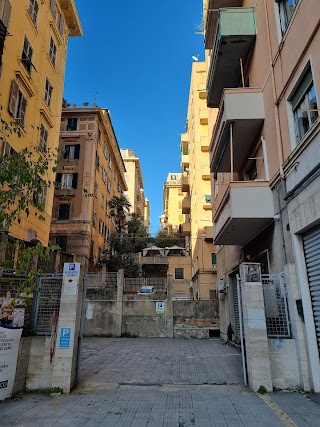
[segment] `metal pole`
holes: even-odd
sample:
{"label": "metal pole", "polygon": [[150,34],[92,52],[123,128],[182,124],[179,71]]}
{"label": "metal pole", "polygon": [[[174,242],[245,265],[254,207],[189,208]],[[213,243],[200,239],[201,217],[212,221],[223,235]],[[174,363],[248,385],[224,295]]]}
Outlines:
{"label": "metal pole", "polygon": [[231,123],[230,126],[230,154],[231,160],[230,158],[231,164],[231,181],[233,181],[234,164],[233,163],[233,123]]}
{"label": "metal pole", "polygon": [[291,336],[290,325],[289,315],[288,311],[287,298],[287,292],[285,287],[284,278],[284,273],[280,273],[279,275],[279,279],[280,285],[281,293],[283,296],[285,310],[286,318],[286,322],[287,326],[288,336]]}
{"label": "metal pole", "polygon": [[83,285],[83,289],[81,313],[80,328],[78,340],[77,362],[76,367],[76,382],[79,383],[80,381],[80,377],[81,359],[81,355],[83,336],[85,320],[85,316],[86,298],[86,284],[84,278],[83,279],[84,283]]}
{"label": "metal pole", "polygon": [[241,351],[242,357],[243,373],[244,381],[244,385],[246,386],[248,385],[247,380],[247,376],[246,363],[244,349],[243,325],[242,312],[242,306],[241,289],[240,285],[241,281],[239,274],[237,274],[237,283],[238,303],[239,315],[240,331]]}
{"label": "metal pole", "polygon": [[241,71],[242,85],[244,89],[245,86],[244,75],[243,66],[243,62],[241,57],[240,59],[240,67]]}

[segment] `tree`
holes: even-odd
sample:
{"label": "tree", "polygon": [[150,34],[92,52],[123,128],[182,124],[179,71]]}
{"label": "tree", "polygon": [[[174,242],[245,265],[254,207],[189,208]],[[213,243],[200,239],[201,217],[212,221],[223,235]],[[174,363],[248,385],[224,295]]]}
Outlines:
{"label": "tree", "polygon": [[108,206],[110,210],[110,215],[115,218],[116,226],[118,232],[121,233],[125,224],[126,216],[129,212],[131,205],[129,201],[126,196],[121,196],[119,197],[115,196],[110,200],[108,202]]}
{"label": "tree", "polygon": [[146,229],[144,225],[144,217],[141,215],[137,213],[131,213],[127,222],[126,221],[127,230],[129,234],[134,234],[146,235]]}
{"label": "tree", "polygon": [[0,148],[3,147],[3,154],[0,158],[0,230],[7,230],[14,221],[20,222],[22,213],[27,216],[30,214],[30,207],[32,206],[34,210],[34,215],[39,217],[40,221],[45,219],[41,213],[44,211],[43,200],[43,196],[46,188],[54,184],[47,177],[50,170],[50,163],[53,163],[52,171],[55,171],[57,162],[56,157],[49,152],[43,153],[40,148],[35,148],[31,149],[25,148],[19,151],[15,151],[8,142],[11,135],[16,135],[21,139],[21,133],[19,125],[13,121],[9,122],[5,121],[1,116],[1,106],[0,108]]}
{"label": "tree", "polygon": [[154,245],[158,246],[159,247],[168,247],[176,245],[179,246],[185,247],[185,239],[180,231],[168,233],[168,231],[160,230],[157,234],[154,239]]}

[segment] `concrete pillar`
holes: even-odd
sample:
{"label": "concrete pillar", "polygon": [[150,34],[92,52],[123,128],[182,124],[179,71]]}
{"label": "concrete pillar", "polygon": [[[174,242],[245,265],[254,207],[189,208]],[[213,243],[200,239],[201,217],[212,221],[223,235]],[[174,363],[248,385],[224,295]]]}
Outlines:
{"label": "concrete pillar", "polygon": [[259,263],[244,263],[240,265],[241,291],[243,314],[244,334],[246,358],[248,379],[249,385],[254,391],[258,390],[260,386],[264,386],[269,391],[273,391],[269,354],[265,312],[261,275],[261,268]]}
{"label": "concrete pillar", "polygon": [[115,336],[117,337],[121,337],[122,333],[122,323],[123,301],[124,279],[124,269],[119,269],[117,275],[117,290],[116,311],[116,317]]}
{"label": "concrete pillar", "polygon": [[173,280],[171,275],[167,275],[167,290],[166,311],[166,338],[174,338],[174,334],[173,313]]}
{"label": "concrete pillar", "polygon": [[[64,284],[62,287],[57,333],[57,338],[55,352],[53,362],[52,387],[61,387],[66,394],[70,393],[74,385],[76,378],[76,373],[78,350],[78,345],[80,329],[81,312],[81,308],[83,289],[83,269],[81,269],[79,284],[76,288],[75,294],[70,294],[73,292],[64,292]],[[60,348],[60,341],[61,333],[63,328],[70,328],[70,343],[69,348]]]}

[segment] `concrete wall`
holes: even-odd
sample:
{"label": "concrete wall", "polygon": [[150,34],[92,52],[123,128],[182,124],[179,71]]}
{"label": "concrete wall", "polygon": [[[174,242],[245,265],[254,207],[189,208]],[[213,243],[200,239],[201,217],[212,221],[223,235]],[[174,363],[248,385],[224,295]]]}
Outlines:
{"label": "concrete wall", "polygon": [[269,354],[272,382],[273,387],[281,389],[299,389],[301,385],[296,347],[296,343],[294,339],[268,339]]}
{"label": "concrete wall", "polygon": [[27,373],[26,390],[34,391],[39,390],[43,390],[50,389],[52,385],[53,365],[54,364],[50,364],[50,353],[51,337],[43,336],[31,336],[29,363]]}
{"label": "concrete wall", "polygon": [[30,356],[30,353],[32,337],[26,337],[21,339],[19,347],[18,357],[17,364],[15,380],[13,391],[13,395],[14,394],[25,391],[26,386],[27,374]]}
{"label": "concrete wall", "polygon": [[117,309],[116,300],[112,301],[88,301],[86,306],[85,319],[85,328],[84,332],[85,336],[116,336],[116,317]]}

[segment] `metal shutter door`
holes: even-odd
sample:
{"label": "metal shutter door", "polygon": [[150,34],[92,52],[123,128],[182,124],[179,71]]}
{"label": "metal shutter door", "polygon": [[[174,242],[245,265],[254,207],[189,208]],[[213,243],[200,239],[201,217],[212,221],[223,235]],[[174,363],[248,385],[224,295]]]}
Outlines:
{"label": "metal shutter door", "polygon": [[320,351],[320,226],[319,226],[304,234],[303,237],[304,251],[308,277],[310,291],[316,331],[318,346]]}

